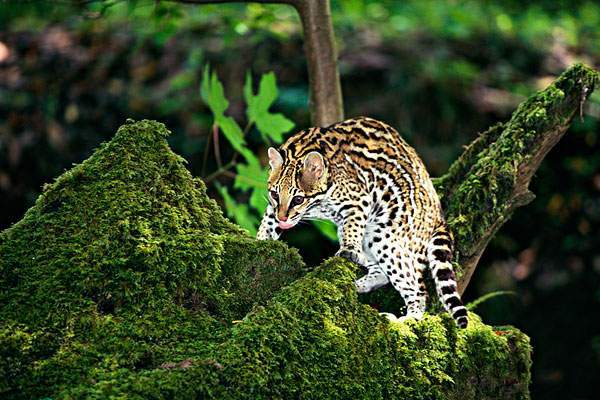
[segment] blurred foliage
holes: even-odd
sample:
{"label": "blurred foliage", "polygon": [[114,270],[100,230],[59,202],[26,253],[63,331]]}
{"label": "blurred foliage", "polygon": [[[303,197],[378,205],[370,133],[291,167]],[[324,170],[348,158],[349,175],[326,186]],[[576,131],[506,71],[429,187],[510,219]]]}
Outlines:
{"label": "blurred foliage", "polygon": [[[106,140],[127,117],[161,119],[174,131],[169,144],[187,159],[192,173],[220,184],[237,204],[248,204],[253,189],[235,188],[236,172],[211,177],[220,168],[212,139],[214,119],[198,91],[207,62],[219,73],[228,101],[227,116],[236,121],[248,120],[243,91],[249,69],[257,76],[273,71],[278,81],[278,97],[269,110],[286,115],[301,129],[309,125],[306,66],[298,17],[290,7],[252,4],[185,6],[171,2],[141,1],[0,2],[0,227],[17,221],[38,195],[42,184],[53,179],[72,163],[85,159],[99,142]],[[331,0],[347,116],[367,115],[384,120],[398,128],[424,159],[433,175],[440,175],[476,133],[505,118],[523,98],[548,84],[556,75],[577,60],[598,67],[600,63],[600,4],[590,0],[419,1]],[[477,308],[490,323],[513,323],[531,335],[534,349],[532,397],[550,399],[592,399],[600,361],[600,234],[600,91],[585,104],[585,120],[575,122],[567,135],[549,155],[531,184],[537,200],[516,213],[492,242],[467,293],[466,302],[494,290],[513,290],[518,296],[497,296]],[[314,264],[335,251],[335,244],[322,240],[311,226],[301,226],[284,239],[298,247],[308,262]],[[255,123],[243,136],[245,146],[265,166],[265,135]],[[238,150],[226,139],[218,144],[221,160],[230,160]],[[220,198],[214,184],[210,196]]]}

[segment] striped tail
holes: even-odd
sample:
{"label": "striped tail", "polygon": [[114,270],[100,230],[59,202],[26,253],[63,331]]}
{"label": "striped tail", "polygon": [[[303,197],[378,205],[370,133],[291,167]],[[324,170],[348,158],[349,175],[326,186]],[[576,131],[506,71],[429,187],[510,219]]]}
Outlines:
{"label": "striped tail", "polygon": [[434,233],[428,245],[427,254],[430,268],[437,290],[438,296],[442,302],[444,307],[452,316],[460,328],[466,328],[468,324],[468,319],[467,312],[457,291],[456,277],[451,264],[453,249],[453,239],[444,222]]}

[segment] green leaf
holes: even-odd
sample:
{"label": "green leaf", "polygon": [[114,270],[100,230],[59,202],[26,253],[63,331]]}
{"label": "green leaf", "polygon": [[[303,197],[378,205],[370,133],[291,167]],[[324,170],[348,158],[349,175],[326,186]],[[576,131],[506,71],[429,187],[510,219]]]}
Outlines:
{"label": "green leaf", "polygon": [[316,226],[319,231],[327,238],[332,241],[337,241],[338,239],[337,233],[337,229],[336,225],[332,222],[327,220],[316,220],[311,222]]}
{"label": "green leaf", "polygon": [[264,212],[268,205],[267,192],[266,188],[257,188],[259,187],[253,189],[249,202],[250,206],[260,213]]}
{"label": "green leaf", "polygon": [[[253,87],[252,78],[250,72],[247,72],[246,77],[245,83],[243,89],[243,91],[244,99],[249,109],[251,102],[253,102]],[[250,120],[250,118],[248,114],[248,109],[246,112],[249,120]]]}
{"label": "green leaf", "polygon": [[258,160],[252,151],[246,147],[244,147],[240,152],[241,154],[245,159],[248,163],[253,163]]}
{"label": "green leaf", "polygon": [[210,67],[207,65],[204,69],[202,82],[201,83],[201,97],[209,107],[216,121],[223,116],[225,111],[228,107],[229,103],[224,94],[224,89],[215,72],[210,73]]}
{"label": "green leaf", "polygon": [[259,161],[255,156],[254,159],[250,159],[247,164],[239,164],[236,166],[237,174],[234,184],[234,188],[244,190],[255,189],[253,188],[267,189],[268,169],[261,166]]}
{"label": "green leaf", "polygon": [[201,84],[201,97],[209,107],[213,115],[214,122],[220,129],[223,133],[225,137],[235,150],[241,153],[246,150],[246,143],[243,136],[243,131],[234,119],[224,114],[228,107],[229,103],[225,96],[223,86],[214,71],[211,73],[209,66],[206,66],[203,73],[203,78]]}
{"label": "green leaf", "polygon": [[245,204],[238,204],[229,193],[226,187],[220,185],[216,185],[225,203],[225,207],[228,216],[234,219],[237,224],[249,231],[251,235],[255,236],[257,231],[258,219],[252,212],[251,214],[249,207]]}
{"label": "green leaf", "polygon": [[268,168],[263,168],[260,164],[260,162],[257,157],[249,151],[245,151],[243,154],[247,161],[246,164],[241,163],[236,166],[237,174],[234,183],[234,188],[242,190],[251,190],[251,195],[249,201],[250,206],[262,214],[267,205],[267,200],[266,195],[268,174],[269,174]]}
{"label": "green leaf", "polygon": [[241,153],[248,149],[245,147],[246,143],[243,136],[243,132],[239,125],[235,121],[232,117],[221,116],[221,117],[215,120],[215,122],[221,129],[225,137],[235,150]]}
{"label": "green leaf", "polygon": [[278,91],[276,83],[276,78],[274,72],[269,72],[261,77],[258,94],[258,105],[261,110],[267,110],[273,104],[276,99],[278,95]]}
{"label": "green leaf", "polygon": [[268,112],[277,97],[278,93],[275,76],[273,72],[269,72],[261,77],[258,93],[254,96],[251,76],[247,74],[243,91],[245,100],[247,104],[246,114],[250,123],[255,123],[264,141],[268,142],[270,140],[276,143],[281,143],[283,140],[283,134],[294,128],[294,123],[281,114]]}
{"label": "green leaf", "polygon": [[499,296],[510,295],[515,296],[517,292],[511,291],[494,291],[481,296],[473,301],[467,304],[466,303],[466,308],[471,311],[481,304],[495,297]]}
{"label": "green leaf", "polygon": [[276,143],[280,143],[283,142],[283,134],[289,131],[294,127],[294,123],[281,114],[279,113],[275,114],[269,113],[264,113],[256,122],[257,129],[263,134],[267,136]]}

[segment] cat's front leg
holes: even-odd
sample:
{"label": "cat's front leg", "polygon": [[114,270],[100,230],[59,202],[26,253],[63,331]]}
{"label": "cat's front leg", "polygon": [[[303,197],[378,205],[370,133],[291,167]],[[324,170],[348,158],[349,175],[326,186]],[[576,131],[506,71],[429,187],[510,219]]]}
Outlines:
{"label": "cat's front leg", "polygon": [[362,249],[362,244],[365,232],[367,217],[366,215],[360,207],[354,207],[346,211],[346,216],[342,224],[338,225],[338,235],[340,243],[340,248],[336,254],[336,256],[340,256],[348,259],[365,268],[371,267]]}
{"label": "cat's front leg", "polygon": [[258,229],[256,238],[259,240],[277,240],[281,234],[281,230],[278,226],[275,216],[274,208],[269,204],[264,214]]}
{"label": "cat's front leg", "polygon": [[386,285],[389,281],[388,277],[377,265],[373,265],[369,267],[369,271],[367,274],[355,281],[355,285],[358,293],[367,293],[374,290]]}

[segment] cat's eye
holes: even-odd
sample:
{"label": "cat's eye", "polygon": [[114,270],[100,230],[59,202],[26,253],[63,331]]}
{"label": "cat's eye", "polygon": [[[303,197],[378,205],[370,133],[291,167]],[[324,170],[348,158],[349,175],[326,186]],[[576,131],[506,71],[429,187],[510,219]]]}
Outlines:
{"label": "cat's eye", "polygon": [[272,190],[271,189],[270,194],[273,200],[277,202],[279,198],[278,193],[276,191]]}
{"label": "cat's eye", "polygon": [[300,204],[304,201],[304,197],[302,196],[294,196],[291,201],[290,205],[291,207],[296,206]]}

